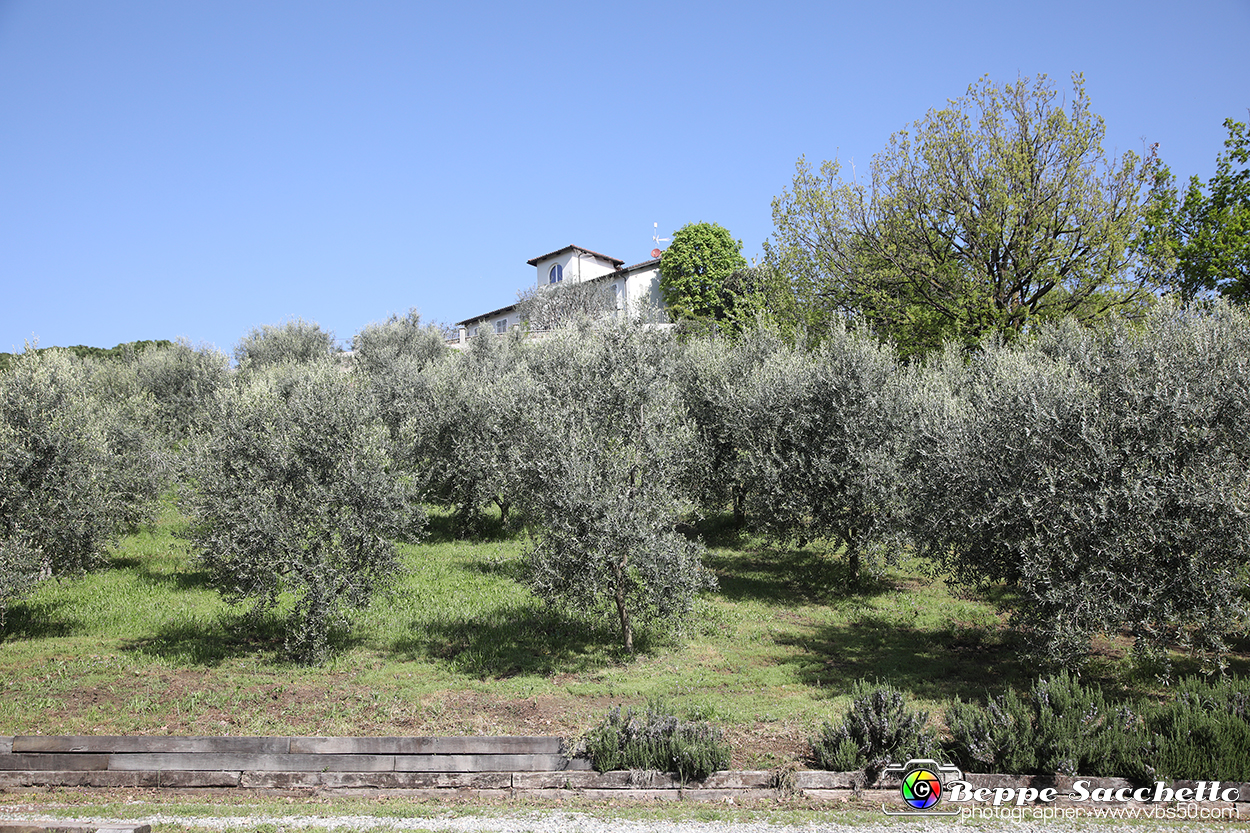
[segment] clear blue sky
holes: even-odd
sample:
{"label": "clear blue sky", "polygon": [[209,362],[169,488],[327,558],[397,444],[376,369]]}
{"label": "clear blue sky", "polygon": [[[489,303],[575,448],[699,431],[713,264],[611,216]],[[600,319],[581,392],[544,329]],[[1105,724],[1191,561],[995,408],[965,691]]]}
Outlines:
{"label": "clear blue sky", "polygon": [[752,257],[772,231],[770,201],[789,184],[798,155],[868,162],[891,135],[987,74],[999,81],[1046,72],[1065,91],[1072,71],[1083,71],[1095,111],[1107,120],[1107,150],[1123,152],[1153,141],[1178,177],[1211,176],[1229,115],[1245,121],[1250,103],[1250,0],[1058,0],[1054,2],[825,2],[428,3],[375,0],[0,0],[0,352],[35,338],[44,346],[183,337],[227,350],[253,326],[303,316],[347,340],[364,325],[417,306],[425,318],[450,322],[510,303],[534,275],[525,260],[572,243],[635,263],[648,257],[654,221],[666,237],[686,222],[715,221],[731,230]]}

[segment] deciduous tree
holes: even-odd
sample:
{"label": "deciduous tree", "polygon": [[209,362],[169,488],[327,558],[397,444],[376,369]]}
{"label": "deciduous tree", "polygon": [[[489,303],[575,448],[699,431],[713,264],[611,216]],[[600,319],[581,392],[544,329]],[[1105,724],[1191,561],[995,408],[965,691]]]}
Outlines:
{"label": "deciduous tree", "polygon": [[675,233],[660,262],[660,287],[671,316],[675,321],[690,321],[709,326],[714,322],[723,320],[732,313],[736,304],[743,303],[741,296],[730,288],[726,281],[737,271],[748,266],[741,254],[742,242],[734,239],[728,230],[715,223],[692,223],[684,226]]}
{"label": "deciduous tree", "polygon": [[1165,284],[1175,289],[1185,301],[1221,294],[1241,305],[1250,302],[1250,137],[1246,124],[1229,118],[1224,123],[1229,135],[1225,142],[1225,151],[1217,157],[1216,173],[1204,186],[1196,175],[1191,178],[1182,200],[1178,195],[1173,175],[1165,169],[1160,172],[1155,189],[1155,202],[1141,241],[1143,251],[1151,260],[1163,264]]}
{"label": "deciduous tree", "polygon": [[1019,332],[1032,322],[1070,315],[1092,320],[1113,309],[1143,303],[1149,294],[1132,268],[1132,243],[1144,213],[1143,189],[1152,179],[1156,160],[1128,152],[1113,160],[1103,151],[1104,123],[1093,111],[1080,74],[1074,77],[1071,98],[1062,102],[1045,76],[999,85],[984,77],[965,94],[892,136],[886,149],[874,157],[867,179],[844,179],[838,161],[825,162],[817,172],[800,157],[791,189],[773,201],[774,239],[766,248],[769,261],[789,274],[799,296],[822,317],[842,315],[862,320],[896,341],[904,354],[930,351],[949,337],[973,343],[993,331]]}

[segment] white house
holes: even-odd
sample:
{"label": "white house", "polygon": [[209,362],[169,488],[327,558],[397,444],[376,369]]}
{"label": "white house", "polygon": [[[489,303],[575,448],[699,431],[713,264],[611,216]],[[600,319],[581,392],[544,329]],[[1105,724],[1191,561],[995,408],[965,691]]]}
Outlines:
{"label": "white house", "polygon": [[[566,283],[599,282],[609,287],[616,297],[618,314],[639,312],[647,308],[662,308],[662,295],[660,289],[659,257],[626,267],[623,261],[573,244],[531,259],[527,263],[535,268],[537,287]],[[457,322],[458,336],[451,341],[452,346],[461,346],[470,338],[486,332],[502,333],[523,324],[518,315],[518,302]]]}

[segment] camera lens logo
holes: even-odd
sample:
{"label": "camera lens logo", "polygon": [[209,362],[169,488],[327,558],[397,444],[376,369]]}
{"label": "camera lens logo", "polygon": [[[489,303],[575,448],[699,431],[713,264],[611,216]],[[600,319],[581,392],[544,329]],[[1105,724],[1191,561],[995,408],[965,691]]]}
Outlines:
{"label": "camera lens logo", "polygon": [[942,786],[937,774],[925,768],[918,768],[910,771],[903,777],[900,790],[904,801],[911,807],[918,810],[926,810],[932,808],[940,801]]}

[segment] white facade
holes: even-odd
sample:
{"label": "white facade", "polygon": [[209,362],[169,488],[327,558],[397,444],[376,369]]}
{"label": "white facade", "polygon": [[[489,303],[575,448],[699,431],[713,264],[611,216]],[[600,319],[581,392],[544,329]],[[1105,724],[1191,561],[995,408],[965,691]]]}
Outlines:
{"label": "white facade", "polygon": [[[541,287],[561,283],[601,282],[614,290],[618,299],[618,314],[636,314],[651,308],[662,308],[662,296],[659,285],[659,258],[624,267],[624,261],[580,247],[572,245],[526,261],[535,268],[535,286]],[[459,336],[451,341],[452,346],[461,346],[469,339],[485,333],[502,333],[525,324],[518,316],[518,304],[513,304],[457,322]]]}

